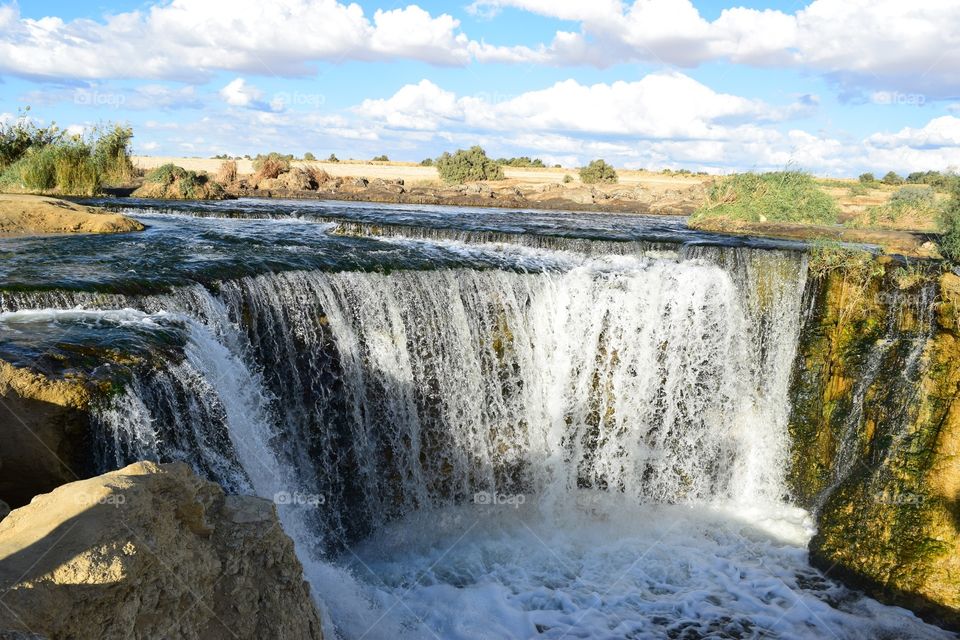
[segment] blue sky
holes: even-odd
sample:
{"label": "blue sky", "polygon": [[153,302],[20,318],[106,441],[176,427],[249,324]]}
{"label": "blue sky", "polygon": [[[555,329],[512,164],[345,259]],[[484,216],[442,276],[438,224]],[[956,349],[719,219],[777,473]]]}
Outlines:
{"label": "blue sky", "polygon": [[855,175],[862,171],[948,169],[960,164],[960,3],[945,0],[905,3],[900,0],[720,1],[660,0],[490,0],[342,3],[335,0],[191,0],[4,3],[0,0],[0,118],[10,121],[27,104],[32,118],[82,131],[102,121],[128,122],[134,127],[136,152],[154,155],[254,154],[270,150],[361,158],[387,153],[393,159],[416,160],[480,142],[493,155],[529,155],[574,167],[601,156],[621,167],[721,171],[777,168],[791,164],[825,175]]}

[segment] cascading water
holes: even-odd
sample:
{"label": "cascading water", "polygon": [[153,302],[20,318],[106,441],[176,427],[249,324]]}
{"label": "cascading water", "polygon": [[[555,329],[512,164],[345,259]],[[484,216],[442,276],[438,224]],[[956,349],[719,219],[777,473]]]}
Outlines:
{"label": "cascading water", "polygon": [[[446,268],[378,271],[298,270],[228,279],[154,295],[16,294],[0,297],[0,309],[13,313],[31,306],[124,308],[177,334],[181,348],[166,350],[130,372],[126,386],[100,409],[104,466],[112,467],[136,458],[183,459],[231,489],[275,498],[324,612],[328,635],[349,638],[677,637],[870,637],[886,633],[938,638],[936,630],[827,581],[804,561],[810,522],[805,512],[784,504],[789,380],[800,327],[807,264],[798,253],[721,247],[687,247],[670,258],[535,248],[528,242],[520,268]],[[404,240],[393,235],[377,251],[409,250],[431,239]],[[498,244],[462,249],[473,258],[477,251],[504,252]]]}

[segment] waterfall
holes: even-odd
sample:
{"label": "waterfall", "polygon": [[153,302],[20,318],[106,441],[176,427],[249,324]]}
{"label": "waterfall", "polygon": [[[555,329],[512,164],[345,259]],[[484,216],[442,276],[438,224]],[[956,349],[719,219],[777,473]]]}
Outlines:
{"label": "waterfall", "polygon": [[[853,596],[805,564],[809,514],[787,504],[789,382],[805,310],[806,258],[794,252],[714,247],[585,251],[563,241],[538,244],[498,237],[428,237],[404,241],[523,243],[522,250],[550,254],[539,269],[452,268],[390,271],[289,271],[226,280],[146,296],[57,291],[0,293],[0,322],[40,313],[69,323],[85,318],[114,339],[135,327],[136,357],[117,360],[113,391],[95,408],[99,464],[105,471],[138,459],[183,460],[232,491],[273,499],[311,582],[330,638],[615,637],[750,637],[767,632],[776,637],[864,637],[918,633],[918,627],[871,601]],[[909,351],[904,379],[913,377],[920,351]]]}
{"label": "waterfall", "polygon": [[683,261],[612,255],[590,259],[567,271],[531,273],[468,270],[404,271],[389,274],[290,272],[226,281],[214,293],[198,287],[140,301],[142,308],[168,310],[184,328],[184,352],[166,364],[136,374],[125,391],[100,411],[111,467],[133,458],[183,459],[235,491],[253,490],[268,497],[279,491],[321,496],[323,513],[310,515],[318,548],[335,549],[419,508],[466,502],[477,493],[537,495],[542,502],[561,506],[585,490],[619,493],[638,503],[778,502],[784,494],[788,378],[797,339],[806,265],[796,254],[763,251],[699,249]]}

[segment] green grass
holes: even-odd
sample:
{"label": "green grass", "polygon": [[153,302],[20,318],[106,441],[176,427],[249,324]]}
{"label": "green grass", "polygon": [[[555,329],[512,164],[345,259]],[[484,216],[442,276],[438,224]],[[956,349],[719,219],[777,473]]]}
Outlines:
{"label": "green grass", "polygon": [[837,223],[839,208],[834,199],[820,188],[812,176],[804,172],[788,171],[736,174],[721,179],[710,188],[706,202],[694,213],[693,218],[722,218],[754,222],[764,221],[798,223],[833,224]]}
{"label": "green grass", "polygon": [[0,188],[11,191],[52,192],[60,194],[89,196],[99,193],[103,183],[124,183],[129,181],[133,174],[129,148],[133,133],[130,128],[116,125],[100,125],[85,137],[69,135],[54,125],[44,128],[37,127],[24,117],[9,125],[0,125]]}

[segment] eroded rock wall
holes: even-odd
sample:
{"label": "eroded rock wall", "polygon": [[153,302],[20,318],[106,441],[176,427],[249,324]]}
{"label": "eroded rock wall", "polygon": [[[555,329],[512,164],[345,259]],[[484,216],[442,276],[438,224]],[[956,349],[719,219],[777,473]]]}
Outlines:
{"label": "eroded rock wall", "polygon": [[790,426],[793,445],[792,488],[796,501],[816,511],[818,532],[810,544],[811,561],[824,570],[886,602],[906,606],[934,622],[960,629],[960,361],[960,278],[937,267],[906,267],[880,261],[827,269],[809,290],[811,314],[802,337],[792,392],[794,403]]}

